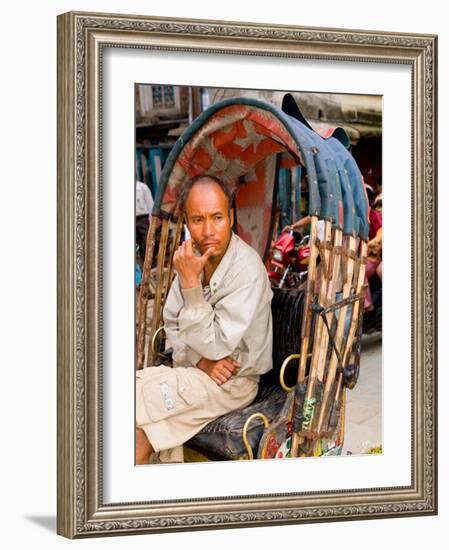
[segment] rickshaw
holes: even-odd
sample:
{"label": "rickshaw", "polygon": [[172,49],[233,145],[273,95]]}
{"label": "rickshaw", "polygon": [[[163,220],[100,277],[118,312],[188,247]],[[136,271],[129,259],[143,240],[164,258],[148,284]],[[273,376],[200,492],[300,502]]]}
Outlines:
{"label": "rickshaw", "polygon": [[280,178],[288,174],[297,196],[305,180],[310,224],[310,255],[306,280],[299,288],[273,289],[273,369],[261,378],[258,394],[251,405],[223,416],[210,423],[185,445],[189,448],[212,460],[264,459],[341,454],[344,437],[345,393],[357,383],[360,360],[365,268],[368,233],[368,205],[360,170],[348,149],[349,140],[343,129],[337,128],[321,136],[307,123],[292,95],[286,93],[280,107],[262,100],[243,97],[226,99],[207,108],[190,126],[175,144],[162,171],[150,225],[139,297],[137,347],[137,368],[170,362],[169,353],[165,349],[162,311],[173,277],[173,255],[183,235],[183,221],[178,202],[181,188],[186,180],[200,173],[214,174],[233,191],[235,216],[234,231],[257,251],[267,265],[271,244],[277,231],[277,208]]}

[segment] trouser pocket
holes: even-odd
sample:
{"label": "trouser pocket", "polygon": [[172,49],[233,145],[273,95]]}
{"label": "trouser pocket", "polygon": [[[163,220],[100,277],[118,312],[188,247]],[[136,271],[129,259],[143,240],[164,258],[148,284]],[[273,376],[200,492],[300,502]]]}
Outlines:
{"label": "trouser pocket", "polygon": [[152,422],[157,422],[181,413],[190,408],[193,408],[207,397],[207,393],[189,368],[181,367],[174,368],[164,367],[150,367],[143,378],[142,385],[143,399],[148,416]]}

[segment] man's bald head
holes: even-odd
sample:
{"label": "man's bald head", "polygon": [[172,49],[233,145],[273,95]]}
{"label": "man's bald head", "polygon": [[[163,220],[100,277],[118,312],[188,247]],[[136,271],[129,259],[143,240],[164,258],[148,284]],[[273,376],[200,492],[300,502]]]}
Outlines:
{"label": "man's bald head", "polygon": [[186,206],[187,200],[193,187],[198,184],[205,185],[215,185],[219,187],[226,198],[228,205],[228,213],[232,208],[233,196],[226,185],[217,177],[212,175],[206,174],[201,174],[194,177],[187,181],[182,190],[180,202],[181,211],[186,212]]}

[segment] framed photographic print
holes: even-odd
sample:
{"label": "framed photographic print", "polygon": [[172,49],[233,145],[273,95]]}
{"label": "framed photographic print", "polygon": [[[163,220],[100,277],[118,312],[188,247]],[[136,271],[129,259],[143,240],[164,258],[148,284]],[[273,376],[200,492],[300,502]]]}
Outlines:
{"label": "framed photographic print", "polygon": [[[58,17],[58,533],[73,538],[92,536],[433,514],[437,512],[436,407],[436,37],[432,36],[71,12]],[[174,430],[180,407],[201,417],[194,430],[168,440]],[[143,430],[151,452],[141,465],[139,435]],[[223,391],[233,403],[222,406]],[[181,445],[182,456],[170,452]]]}

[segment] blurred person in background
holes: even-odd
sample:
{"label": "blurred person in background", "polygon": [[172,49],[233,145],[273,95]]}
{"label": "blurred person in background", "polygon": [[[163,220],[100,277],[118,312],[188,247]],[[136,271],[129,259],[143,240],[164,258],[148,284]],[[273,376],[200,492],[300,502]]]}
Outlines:
{"label": "blurred person in background", "polygon": [[370,278],[376,275],[382,280],[382,193],[381,193],[375,197],[370,208],[370,224],[369,231],[368,254],[365,277],[365,284],[367,284],[365,299],[365,310],[370,311],[374,309],[370,288],[368,283]]}
{"label": "blurred person in background", "polygon": [[136,239],[136,244],[138,247],[138,252],[142,262],[144,261],[146,249],[147,236],[151,214],[154,202],[149,187],[143,182],[136,180],[136,223],[135,227]]}

